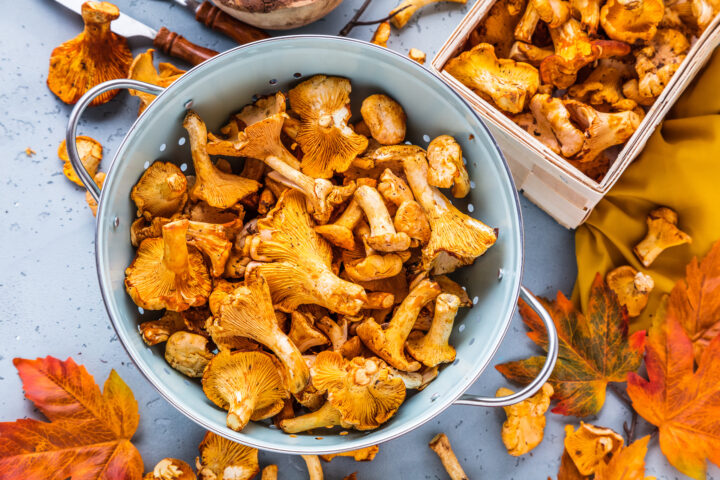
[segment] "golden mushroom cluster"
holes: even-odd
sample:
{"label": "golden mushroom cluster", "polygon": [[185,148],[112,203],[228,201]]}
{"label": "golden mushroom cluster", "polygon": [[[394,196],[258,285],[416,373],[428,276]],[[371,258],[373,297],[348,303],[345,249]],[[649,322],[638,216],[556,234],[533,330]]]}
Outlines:
{"label": "golden mushroom cluster", "polygon": [[470,35],[465,50],[446,64],[445,70],[555,153],[562,156],[589,177],[599,181],[604,177],[620,146],[628,140],[639,126],[649,108],[662,92],[687,55],[691,45],[720,11],[720,4],[710,0],[681,0],[677,1],[649,0],[497,0],[484,19]]}
{"label": "golden mushroom cluster", "polygon": [[455,360],[455,349],[448,343],[458,309],[473,306],[464,289],[445,275],[472,263],[496,242],[497,231],[456,209],[440,188],[458,198],[468,196],[471,187],[459,144],[447,134],[432,140],[427,150],[406,142],[406,115],[401,105],[386,95],[374,94],[363,100],[358,121],[351,124],[349,79],[318,75],[301,82],[287,93],[279,92],[244,107],[216,133],[209,132],[199,114],[189,111],[184,120],[194,165],[194,175],[186,175],[172,163],[157,161],[148,167],[130,193],[138,212],[129,235],[138,252],[126,272],[125,287],[132,300],[142,309],[165,311],[160,318],[140,323],[139,330],[147,345],[165,344],[165,359],[180,373],[201,380],[205,394],[220,408],[227,410],[227,426],[239,432],[251,421],[271,419],[288,434],[331,426],[361,430],[375,429],[392,417],[406,398],[407,389],[422,389],[437,376],[439,366]]}

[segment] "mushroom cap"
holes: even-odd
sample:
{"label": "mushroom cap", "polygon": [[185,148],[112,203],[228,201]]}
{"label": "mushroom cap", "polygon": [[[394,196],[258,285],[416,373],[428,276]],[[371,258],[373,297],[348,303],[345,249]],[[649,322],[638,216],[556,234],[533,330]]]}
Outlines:
{"label": "mushroom cap", "polygon": [[337,457],[352,457],[356,462],[363,461],[372,461],[375,457],[379,451],[379,445],[373,445],[361,449],[348,451],[334,454],[320,455],[320,457],[323,461],[330,462]]}
{"label": "mushroom cap", "polygon": [[538,118],[530,112],[526,112],[510,116],[511,120],[517,124],[521,128],[530,134],[534,138],[538,140],[556,154],[560,154],[561,152],[559,143],[553,132],[549,123],[545,117]]}
{"label": "mushroom cap", "polygon": [[[537,394],[519,403],[504,407],[507,418],[502,427],[502,439],[510,455],[517,456],[523,455],[536,447],[543,439],[546,420],[545,413],[550,405],[550,400],[554,392],[553,388],[549,383],[545,383]],[[497,397],[507,396],[515,392],[506,388],[500,388],[496,393]]]}
{"label": "mushroom cap", "polygon": [[516,41],[512,46],[508,58],[516,61],[528,63],[536,67],[539,67],[542,61],[555,53],[553,49],[539,47],[530,43],[520,41]]}
{"label": "mushroom cap", "polygon": [[647,304],[650,293],[654,287],[654,281],[650,276],[637,271],[633,267],[626,265],[617,268],[609,272],[606,276],[606,280],[608,285],[616,294],[621,305],[625,305],[629,316],[634,317],[638,317]]}
{"label": "mushroom cap", "polygon": [[199,446],[200,455],[196,462],[199,480],[251,480],[259,472],[258,455],[258,450],[229,440],[211,432],[207,432]]}
{"label": "mushroom cap", "polygon": [[[85,193],[86,204],[87,203],[93,214],[93,216],[97,216],[97,212],[98,204],[92,196],[88,190]],[[104,182],[106,178],[106,173],[102,172],[98,172],[94,175],[93,179],[99,188],[102,189]]]}
{"label": "mushroom cap", "polygon": [[203,372],[209,361],[213,358],[213,354],[210,350],[209,342],[207,338],[201,335],[184,331],[173,332],[167,340],[165,350],[165,359],[172,367],[185,375],[189,377],[197,378],[202,377]]}
{"label": "mushroom cap", "polygon": [[289,91],[291,109],[301,117],[301,124],[296,139],[304,154],[301,163],[302,172],[314,178],[330,178],[334,172],[343,172],[349,167],[353,159],[367,148],[368,144],[367,138],[354,132],[347,122],[351,116],[349,107],[351,87],[350,81],[344,78],[315,75]]}
{"label": "mushroom cap", "polygon": [[144,342],[149,346],[157,345],[166,341],[174,333],[185,328],[183,317],[179,312],[167,311],[160,319],[143,322],[139,325],[139,329]]}
{"label": "mushroom cap", "polygon": [[136,257],[126,270],[125,286],[128,293],[137,305],[148,310],[159,310],[165,308],[172,311],[182,311],[194,306],[204,305],[211,292],[212,284],[201,253],[187,244],[185,237],[188,226],[187,219],[166,224],[163,228],[162,238],[150,238],[143,240],[136,253]]}
{"label": "mushroom cap", "polygon": [[403,267],[403,261],[401,257],[394,253],[366,255],[362,242],[359,241],[355,243],[355,248],[342,251],[341,257],[346,275],[354,282],[378,280],[393,277],[399,274]]}
{"label": "mushroom cap", "polygon": [[280,364],[274,357],[263,352],[229,352],[224,350],[219,353],[209,363],[202,377],[203,389],[208,398],[221,408],[228,410],[227,424],[232,430],[241,431],[250,420],[258,421],[273,416],[283,408],[285,399],[289,398]]}
{"label": "mushroom cap", "polygon": [[531,97],[535,94],[540,84],[540,77],[537,69],[532,65],[508,59],[498,59],[495,54],[494,47],[486,43],[480,43],[471,49],[450,60],[445,66],[445,70],[452,76],[484,98],[492,100],[500,109],[512,113],[518,113],[522,111]]}
{"label": "mushroom cap", "polygon": [[386,201],[391,203],[398,207],[407,201],[413,201],[414,199],[413,195],[407,183],[390,169],[386,168],[380,177],[380,182],[377,186],[377,189]]}
{"label": "mushroom cap", "polygon": [[229,239],[230,235],[224,225],[190,221],[188,231],[188,243],[196,247],[207,256],[210,261],[211,267],[211,273],[213,277],[221,277],[224,273],[226,264],[230,255],[233,244]]}
{"label": "mushroom cap", "polygon": [[634,75],[633,69],[626,63],[618,59],[610,58],[599,59],[597,66],[588,76],[582,84],[573,85],[569,90],[570,95],[580,100],[587,101],[591,104],[596,105],[609,104],[613,105],[623,100],[622,87],[622,83],[623,79],[628,78]]}
{"label": "mushroom cap", "polygon": [[192,469],[192,467],[182,460],[173,458],[165,458],[156,464],[152,472],[145,475],[144,480],[196,480],[196,476]]}
{"label": "mushroom cap", "polygon": [[162,236],[162,227],[166,224],[171,222],[171,219],[162,217],[154,217],[150,222],[142,216],[136,219],[132,224],[130,229],[131,243],[134,247],[138,247],[142,242],[144,240],[148,238],[158,238]]}
{"label": "mushroom cap", "polygon": [[353,232],[347,227],[343,225],[327,224],[323,225],[314,226],[315,231],[331,243],[343,249],[352,250],[355,246],[355,240]]}
{"label": "mushroom cap", "polygon": [[372,43],[387,48],[387,43],[390,37],[391,33],[391,27],[389,21],[384,21],[379,24],[371,39],[370,43]]}
{"label": "mushroom cap", "polygon": [[[166,88],[182,76],[186,72],[169,63],[159,63],[159,71],[154,67],[153,62],[154,49],[148,49],[147,51],[136,56],[130,67],[128,77],[129,79],[136,80]],[[154,99],[155,95],[132,89],[128,92],[132,95],[137,96],[140,100],[138,115],[142,113]]]}
{"label": "mushroom cap", "polygon": [[327,337],[320,331],[315,328],[313,319],[310,316],[298,311],[291,312],[291,326],[288,335],[289,337],[302,353],[309,349],[317,346],[326,345],[330,343]]}
{"label": "mushroom cap", "polygon": [[317,357],[311,371],[313,386],[320,391],[326,391],[329,402],[342,413],[343,421],[351,424],[358,430],[374,429],[391,418],[405,399],[405,386],[401,378],[393,378],[385,362],[375,357],[367,358],[358,357],[347,361],[339,352],[323,351]]}
{"label": "mushroom cap", "polygon": [[362,103],[361,112],[364,122],[369,129],[373,138],[383,145],[392,145],[400,143],[405,139],[407,117],[401,105],[397,102],[388,96],[383,94],[375,94],[366,98]]}
{"label": "mushroom cap", "polygon": [[255,260],[272,262],[259,264],[256,268],[266,278],[273,296],[273,301],[279,309],[288,312],[295,310],[300,304],[316,304],[342,314],[354,315],[361,309],[366,300],[364,289],[357,285],[340,279],[331,271],[332,253],[331,246],[313,230],[313,222],[307,210],[303,195],[298,192],[289,190],[283,193],[275,206],[266,217],[257,222],[258,234],[254,235],[250,254]]}
{"label": "mushroom cap", "polygon": [[[91,176],[95,176],[100,165],[103,155],[103,146],[96,140],[87,136],[76,136],[76,145],[81,162]],[[79,186],[84,188],[84,185],[75,171],[69,159],[66,142],[64,138],[58,148],[58,157],[64,162],[63,167],[63,173],[68,179]]]}
{"label": "mushroom cap", "polygon": [[[106,81],[126,77],[132,60],[132,55],[125,38],[112,32],[110,28],[110,22],[118,18],[120,14],[118,7],[108,2],[88,1],[82,4],[81,13],[85,24],[84,29],[79,35],[55,48],[51,53],[47,84],[50,90],[65,103],[74,104],[91,88]],[[120,91],[113,90],[97,96],[90,105],[94,106],[106,103]]]}
{"label": "mushroom cap", "polygon": [[470,192],[469,175],[463,162],[462,151],[460,146],[454,138],[448,135],[442,135],[432,140],[428,146],[427,155],[429,163],[429,168],[428,181],[430,185],[441,188],[448,188],[453,187],[452,193],[455,198],[464,198]]}
{"label": "mushroom cap", "polygon": [[665,6],[663,0],[607,0],[600,12],[600,21],[603,28],[608,37],[614,40],[630,43],[634,43],[638,41],[646,42],[651,40],[655,35],[658,25],[664,16]]}
{"label": "mushroom cap", "polygon": [[191,200],[201,200],[214,207],[225,209],[232,207],[247,196],[259,190],[260,185],[257,181],[244,177],[223,172],[213,165],[209,157],[208,142],[208,136],[206,126],[195,112],[189,110],[182,125],[187,130],[197,179],[189,191]]}
{"label": "mushroom cap", "polygon": [[183,208],[188,198],[187,187],[187,179],[178,166],[168,162],[156,161],[146,170],[131,191],[131,198],[135,203],[138,209],[138,215],[150,220],[154,217],[171,217]]}
{"label": "mushroom cap", "polygon": [[635,52],[636,61],[635,69],[638,76],[637,85],[638,95],[643,99],[653,99],[660,95],[686,56],[690,48],[690,44],[684,34],[678,30],[669,28],[658,29],[648,46]]}
{"label": "mushroom cap", "polygon": [[622,446],[624,442],[623,438],[611,429],[600,427],[582,422],[576,431],[572,425],[567,425],[565,428],[566,435],[564,443],[566,451],[569,455],[580,473],[587,476],[593,474],[599,463],[604,461],[606,457],[618,451]]}
{"label": "mushroom cap", "polygon": [[530,103],[530,110],[539,122],[546,121],[549,125],[560,144],[561,153],[566,157],[570,157],[578,153],[581,149],[585,140],[585,134],[574,126],[570,120],[570,114],[561,100],[550,95],[546,94],[536,94],[532,99]]}
{"label": "mushroom cap", "polygon": [[395,229],[400,233],[406,234],[411,240],[416,241],[418,245],[425,245],[430,240],[431,234],[431,230],[430,225],[423,209],[415,200],[402,203],[397,210],[393,221]]}

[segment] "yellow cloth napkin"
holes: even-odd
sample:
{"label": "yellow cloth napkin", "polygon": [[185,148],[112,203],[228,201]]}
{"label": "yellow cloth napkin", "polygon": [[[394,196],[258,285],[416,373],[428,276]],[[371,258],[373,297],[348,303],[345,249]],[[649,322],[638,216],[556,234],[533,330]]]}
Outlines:
{"label": "yellow cloth napkin", "polygon": [[[647,328],[663,294],[669,292],[677,281],[685,276],[685,267],[694,256],[701,257],[708,252],[713,242],[720,238],[720,50],[716,50],[707,67],[697,80],[688,87],[664,123],[654,132],[640,156],[632,163],[615,186],[597,206],[585,224],[577,229],[575,237],[578,274],[573,299],[580,300],[583,311],[587,311],[588,295],[596,271],[604,275],[615,267],[628,264],[652,276],[656,284],[648,306],[640,317],[632,322],[631,329]],[[646,235],[646,215],[657,206],[668,206],[679,214],[679,228],[692,236],[693,244],[673,247],[663,252],[648,269],[644,268],[631,249]]]}

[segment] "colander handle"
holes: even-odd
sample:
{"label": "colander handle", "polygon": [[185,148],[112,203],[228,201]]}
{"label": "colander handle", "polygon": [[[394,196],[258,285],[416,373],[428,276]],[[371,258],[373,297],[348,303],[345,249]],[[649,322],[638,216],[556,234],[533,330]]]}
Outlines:
{"label": "colander handle", "polygon": [[460,405],[466,405],[490,407],[499,407],[511,405],[527,399],[537,393],[550,376],[554,368],[558,354],[558,335],[552,317],[534,295],[528,291],[525,287],[521,287],[520,296],[540,317],[546,328],[548,341],[547,350],[547,356],[543,366],[537,377],[529,384],[518,392],[507,396],[499,397],[487,397],[468,395],[464,395],[453,404]]}
{"label": "colander handle", "polygon": [[74,169],[77,173],[81,181],[95,201],[99,203],[100,195],[100,188],[81,162],[75,141],[77,129],[77,125],[81,116],[85,110],[96,97],[108,91],[115,90],[121,88],[138,90],[148,94],[157,95],[163,91],[164,89],[155,85],[138,81],[126,79],[117,79],[102,83],[92,88],[85,93],[76,104],[70,114],[66,131],[66,142],[69,159]]}

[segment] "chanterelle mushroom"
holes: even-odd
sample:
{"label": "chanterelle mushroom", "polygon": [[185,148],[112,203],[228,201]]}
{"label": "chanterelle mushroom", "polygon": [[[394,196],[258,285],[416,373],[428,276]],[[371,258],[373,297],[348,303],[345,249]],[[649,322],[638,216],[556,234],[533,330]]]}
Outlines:
{"label": "chanterelle mushroom", "polygon": [[519,41],[513,42],[513,44],[509,53],[508,58],[520,62],[529,63],[535,67],[539,67],[542,61],[546,58],[554,54],[554,49],[539,47],[533,44]]}
{"label": "chanterelle mushroom", "polygon": [[492,100],[499,108],[511,113],[518,113],[522,111],[531,97],[535,94],[540,84],[538,70],[531,65],[508,59],[498,59],[495,54],[493,45],[481,43],[471,49],[462,53],[448,62],[445,69],[452,76],[484,98]]}
{"label": "chanterelle mushroom", "polygon": [[144,476],[144,480],[196,480],[196,476],[191,467],[185,462],[181,460],[172,458],[165,458],[156,464],[152,471]]}
{"label": "chanterelle mushroom", "polygon": [[606,149],[614,145],[622,144],[630,138],[642,121],[642,111],[638,109],[612,113],[601,112],[586,104],[572,100],[566,100],[564,103],[570,113],[572,118],[585,132],[585,139],[580,151],[575,159],[582,162],[592,161]]}
{"label": "chanterelle mushroom", "polygon": [[578,153],[581,149],[585,141],[585,137],[584,133],[575,127],[570,120],[570,114],[561,100],[553,97],[547,94],[536,94],[532,99],[530,103],[530,110],[539,123],[547,122],[560,144],[561,153],[566,157],[570,157]]}
{"label": "chanterelle mushroom", "polygon": [[[635,68],[638,76],[637,85],[637,93],[641,99],[638,103],[645,104],[644,100],[653,100],[661,93],[681,64],[690,48],[690,44],[684,34],[674,29],[659,29],[647,46],[635,52],[636,61]],[[634,98],[626,93],[627,98]]]}
{"label": "chanterelle mushroom", "polygon": [[208,431],[199,446],[200,455],[196,461],[199,480],[251,480],[259,472],[258,455],[258,450],[232,441]]}
{"label": "chanterelle mushroom", "polygon": [[[87,136],[76,136],[76,144],[81,162],[91,176],[96,175],[103,156],[103,152],[102,145],[96,140]],[[63,162],[63,173],[68,179],[79,186],[85,188],[78,175],[75,171],[69,159],[66,142],[67,141],[63,139],[58,148],[58,156]]]}
{"label": "chanterelle mushroom", "polygon": [[611,39],[629,43],[634,43],[638,41],[647,42],[654,37],[658,25],[664,16],[665,8],[663,0],[607,0],[600,12],[600,22],[606,34]]}
{"label": "chanterelle mushroom", "polygon": [[648,214],[647,221],[648,230],[645,238],[633,248],[635,254],[645,267],[649,267],[660,254],[667,248],[692,242],[692,238],[687,234],[679,229],[677,225],[678,221],[678,216],[676,212],[666,207],[661,207],[653,210]]}
{"label": "chanterelle mushroom", "polygon": [[[92,87],[106,81],[126,77],[132,60],[132,55],[125,38],[112,32],[109,24],[120,16],[120,12],[117,6],[107,2],[88,1],[82,4],[81,11],[85,26],[82,33],[54,49],[51,54],[47,84],[51,91],[65,103],[74,104]],[[117,94],[119,90],[112,90],[99,95],[92,101],[91,105],[99,105],[107,102]]]}
{"label": "chanterelle mushroom", "polygon": [[126,270],[125,286],[128,293],[137,305],[148,310],[159,310],[165,308],[172,311],[182,311],[191,307],[204,305],[211,292],[211,281],[201,253],[187,244],[186,235],[189,223],[186,219],[166,224],[162,228],[162,238],[148,238],[141,243],[134,260]]}
{"label": "chanterelle mushroom", "polygon": [[597,31],[600,19],[600,12],[601,0],[570,0],[572,11],[580,17],[582,25],[590,35],[594,35]]}
{"label": "chanterelle mushroom", "polygon": [[365,240],[370,233],[369,227],[365,223],[358,228],[358,234],[362,238],[362,242],[357,242],[355,247],[351,250],[344,250],[341,257],[343,262],[344,270],[345,275],[355,282],[359,282],[389,278],[399,274],[403,267],[403,259],[400,255],[393,253],[381,254],[370,247]]}
{"label": "chanterelle mushroom", "polygon": [[246,275],[245,284],[237,288],[221,302],[217,309],[218,311],[208,329],[213,338],[218,344],[223,343],[224,338],[237,336],[246,337],[263,344],[276,354],[286,368],[288,377],[288,388],[291,393],[296,393],[304,389],[309,379],[309,371],[299,350],[278,326],[268,285],[265,279],[258,270],[254,270]]}
{"label": "chanterelle mushroom", "polygon": [[551,28],[550,32],[556,53],[544,59],[540,66],[540,73],[544,82],[554,85],[559,88],[567,88],[575,83],[578,71],[583,67],[600,58],[604,58],[627,55],[630,51],[630,46],[622,42],[610,40],[592,40],[583,29],[581,23],[572,17],[558,28]]}
{"label": "chanterelle mushroom", "polygon": [[470,192],[470,185],[469,176],[463,161],[461,147],[454,138],[448,135],[442,135],[432,140],[428,146],[427,155],[429,163],[429,168],[428,181],[430,185],[441,188],[448,188],[452,187],[452,193],[455,198],[464,198]]}
{"label": "chanterelle mushroom", "polygon": [[148,221],[155,217],[164,217],[169,218],[183,208],[188,198],[186,177],[178,167],[172,163],[156,161],[146,170],[131,191],[131,198],[135,203],[138,209],[138,216],[144,216]]}
{"label": "chanterelle mushroom", "polygon": [[600,427],[582,422],[576,431],[572,425],[565,426],[566,437],[564,441],[565,449],[577,468],[580,474],[587,476],[592,475],[600,462],[601,462],[621,448],[624,442],[622,437],[611,429]]}
{"label": "chanterelle mushroom", "polygon": [[365,150],[368,144],[367,138],[354,132],[347,122],[351,116],[349,95],[351,90],[350,81],[344,78],[316,75],[290,90],[289,97],[291,108],[301,117],[301,124],[296,139],[304,154],[301,163],[302,172],[314,178],[330,178],[334,172],[341,172],[346,170],[354,158]]}
{"label": "chanterelle mushroom", "polygon": [[302,196],[295,191],[285,191],[273,209],[268,215],[257,222],[258,233],[246,238],[244,250],[254,259],[262,263],[254,265],[253,270],[257,270],[266,278],[273,296],[273,301],[280,310],[291,312],[302,304],[317,304],[341,314],[356,315],[367,300],[364,289],[358,285],[342,280],[331,271],[332,250],[329,244],[313,230],[313,223],[307,211]]}
{"label": "chanterelle mushroom", "polygon": [[392,145],[400,143],[405,139],[406,127],[406,115],[401,105],[391,98],[383,94],[377,94],[367,97],[363,102],[361,108],[361,114],[365,123],[369,129],[373,138],[383,145]]}
{"label": "chanterelle mushroom", "polygon": [[561,152],[559,143],[553,132],[549,122],[544,116],[538,118],[530,112],[526,112],[515,115],[511,117],[512,121],[555,153],[560,154]]}
{"label": "chanterelle mushroom", "polygon": [[436,298],[434,316],[429,331],[424,335],[420,332],[411,332],[406,344],[406,348],[411,356],[425,365],[431,367],[444,363],[455,361],[456,351],[448,342],[452,329],[455,317],[460,306],[460,300],[457,296],[443,292]]}
{"label": "chanterelle mushroom", "polygon": [[371,248],[386,252],[394,252],[407,250],[410,246],[410,237],[404,232],[396,232],[393,222],[379,192],[374,188],[366,185],[362,185],[355,191],[354,198],[366,216],[371,229],[370,235],[366,237],[366,241]]}
{"label": "chanterelle mushroom", "polygon": [[209,399],[221,408],[228,410],[227,419],[227,427],[240,432],[250,420],[256,421],[274,416],[283,408],[285,399],[289,398],[282,373],[276,360],[271,355],[261,352],[230,352],[223,350],[211,360],[202,376],[203,389]]}
{"label": "chanterelle mushroom", "polygon": [[551,28],[558,28],[570,18],[570,4],[564,0],[529,0],[522,18],[519,21],[515,29],[514,35],[517,40],[530,44],[538,22],[542,20]]}
{"label": "chanterelle mushroom", "polygon": [[[515,456],[523,455],[538,446],[543,438],[546,421],[545,413],[550,405],[550,400],[554,392],[553,388],[549,383],[545,383],[537,394],[519,403],[504,407],[507,418],[502,427],[502,440],[509,454]],[[495,395],[499,397],[510,395],[514,392],[506,388],[500,388]]]}
{"label": "chanterelle mushroom", "polygon": [[596,105],[608,104],[612,106],[618,105],[624,98],[622,92],[622,83],[623,79],[633,76],[632,67],[628,64],[618,59],[610,58],[599,59],[596,67],[588,76],[583,83],[574,85],[570,87],[568,92],[571,96],[583,101],[587,101],[591,104]]}
{"label": "chanterelle mushroom", "polygon": [[633,267],[625,265],[617,268],[613,270],[606,275],[606,280],[609,287],[617,294],[620,304],[626,306],[629,317],[638,317],[647,304],[649,295],[654,287],[654,281],[650,276],[637,271]]}
{"label": "chanterelle mushroom", "polygon": [[320,455],[320,457],[323,461],[330,462],[337,457],[352,457],[356,462],[365,461],[372,461],[375,457],[379,451],[379,445],[372,445],[374,446],[366,447],[361,449],[344,452],[333,454]]}
{"label": "chanterelle mushroom", "polygon": [[223,275],[232,247],[230,231],[237,223],[241,224],[241,221],[237,220],[226,225],[190,221],[188,231],[188,243],[196,247],[207,256],[210,261],[211,267],[211,273],[213,277],[219,277]]}
{"label": "chanterelle mushroom", "polygon": [[358,223],[363,217],[363,211],[353,197],[347,204],[345,209],[341,215],[331,224],[319,225],[315,227],[315,231],[321,235],[327,240],[334,245],[347,250],[351,250],[355,248],[355,239],[353,234],[353,230]]}
{"label": "chanterelle mushroom", "polygon": [[373,155],[379,158],[399,158],[403,160],[406,177],[415,197],[426,213],[432,231],[430,239],[422,251],[424,270],[432,270],[436,274],[453,272],[457,267],[470,264],[492,246],[497,238],[497,233],[485,224],[460,212],[451,203],[438,189],[428,184],[428,166],[424,151],[418,147],[410,146],[399,146],[397,147],[381,147]]}
{"label": "chanterelle mushroom", "polygon": [[167,341],[165,351],[165,359],[172,367],[187,376],[198,378],[202,376],[203,372],[209,361],[213,358],[213,354],[210,350],[208,339],[201,335],[192,333],[185,331],[179,331],[171,334]]}
{"label": "chanterelle mushroom", "polygon": [[314,326],[312,318],[307,314],[295,310],[291,314],[291,327],[288,335],[291,340],[302,354],[307,350],[314,347],[329,344],[330,342],[326,336]]}
{"label": "chanterelle mushroom", "polygon": [[357,334],[365,345],[395,368],[405,371],[414,371],[419,370],[421,366],[419,362],[408,359],[405,354],[405,343],[422,308],[428,303],[436,298],[441,292],[440,286],[436,283],[428,280],[424,280],[414,287],[396,310],[387,328],[383,330],[372,317],[365,319],[357,328]]}
{"label": "chanterelle mushroom", "polygon": [[[159,69],[156,70],[153,64],[153,49],[148,49],[147,51],[138,55],[133,61],[130,67],[128,77],[129,79],[141,81],[159,86],[165,88],[170,85],[183,75],[185,71],[180,69],[169,63],[160,62]],[[129,90],[130,94],[138,97],[140,102],[138,114],[141,114],[154,99],[155,95],[135,90]]]}
{"label": "chanterelle mushroom", "polygon": [[390,21],[380,22],[371,40],[371,43],[387,48],[387,43],[390,37],[391,33]]}
{"label": "chanterelle mushroom", "polygon": [[245,197],[259,190],[260,184],[253,180],[221,171],[211,162],[207,147],[207,130],[205,124],[195,112],[189,111],[186,116],[183,125],[188,134],[196,176],[196,180],[190,191],[190,198],[194,200],[201,200],[214,207],[225,209],[232,207]]}
{"label": "chanterelle mushroom", "polygon": [[[87,203],[93,214],[93,216],[97,216],[97,212],[98,204],[92,196],[88,190],[85,193],[86,204]],[[102,189],[104,182],[106,178],[106,173],[102,172],[98,172],[94,175],[93,179],[100,189]]]}
{"label": "chanterelle mushroom", "polygon": [[318,355],[312,368],[312,384],[320,392],[327,392],[327,402],[318,411],[281,421],[281,428],[288,433],[296,433],[315,428],[334,425],[341,425],[346,428],[352,427],[362,431],[376,428],[393,416],[405,398],[405,387],[402,379],[392,376],[386,364],[376,357],[368,358],[357,357],[348,361],[339,352],[323,351]]}
{"label": "chanterelle mushroom", "polygon": [[467,0],[404,0],[390,12],[391,14],[398,12],[393,16],[391,20],[394,26],[399,29],[403,28],[417,11],[421,8],[427,5],[443,1],[466,4]]}

